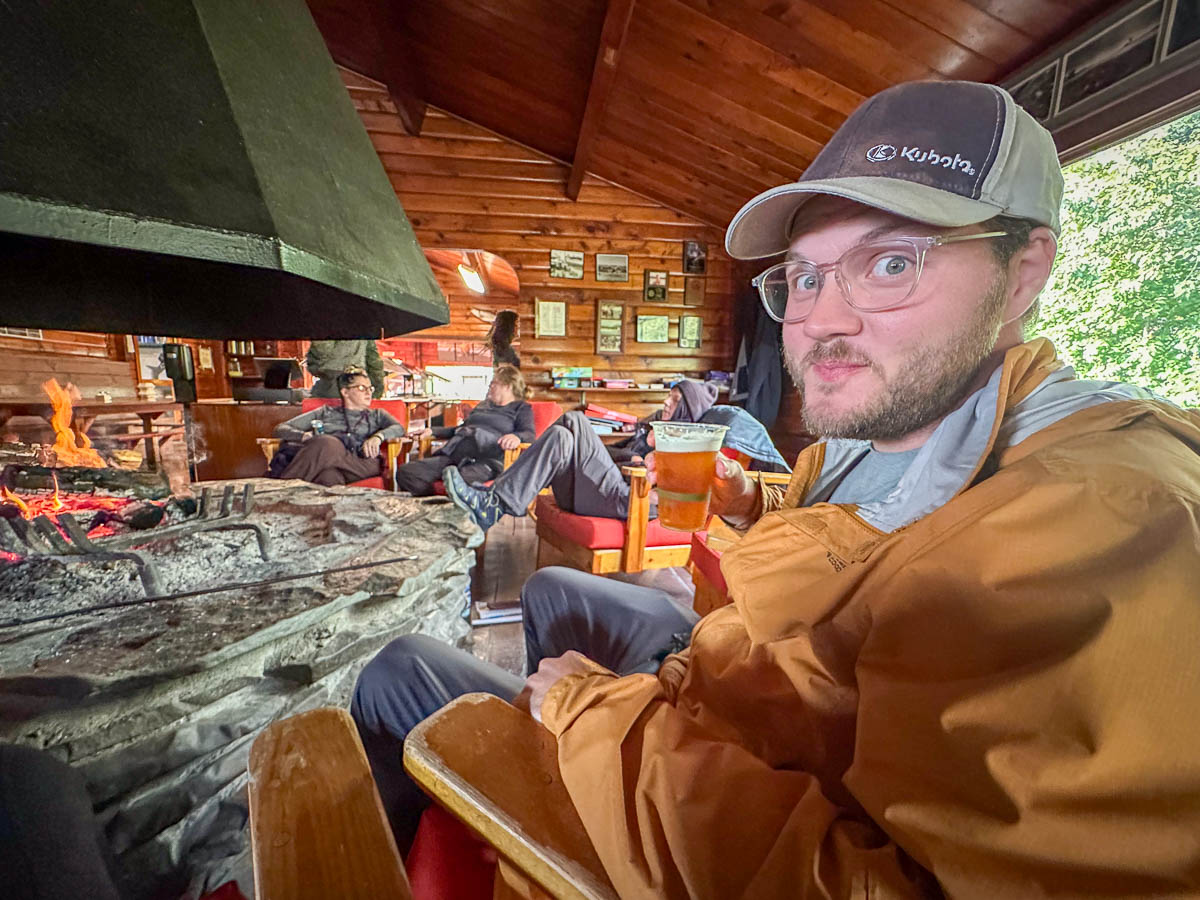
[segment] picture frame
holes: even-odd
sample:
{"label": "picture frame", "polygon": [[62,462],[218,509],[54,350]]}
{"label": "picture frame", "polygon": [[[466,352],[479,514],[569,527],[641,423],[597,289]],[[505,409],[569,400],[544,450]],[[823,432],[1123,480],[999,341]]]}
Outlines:
{"label": "picture frame", "polygon": [[637,317],[636,340],[640,343],[667,343],[669,339],[669,317],[665,315],[640,315]]}
{"label": "picture frame", "polygon": [[535,316],[535,337],[565,337],[567,333],[566,323],[567,319],[567,306],[566,301],[534,299]]}
{"label": "picture frame", "polygon": [[577,251],[557,249],[550,249],[550,277],[577,280],[584,279],[584,270],[585,256],[583,251]]}
{"label": "picture frame", "polygon": [[664,270],[653,270],[645,269],[643,275],[643,302],[663,304],[667,302],[669,281],[669,273]]}
{"label": "picture frame", "polygon": [[683,243],[683,272],[688,275],[702,275],[706,273],[707,252],[706,245],[700,242],[688,240]]}
{"label": "picture frame", "polygon": [[705,290],[705,279],[700,277],[688,277],[684,279],[684,290],[683,303],[687,306],[702,306],[704,302]]}
{"label": "picture frame", "polygon": [[595,258],[595,277],[597,282],[628,282],[629,278],[628,267],[628,256],[624,254],[608,254],[596,253]]}
{"label": "picture frame", "polygon": [[678,337],[678,344],[679,348],[697,349],[701,346],[703,321],[702,317],[694,315],[682,315],[679,320]]}
{"label": "picture frame", "polygon": [[625,308],[623,304],[618,302],[598,300],[596,306],[595,354],[620,354],[624,352],[624,328]]}

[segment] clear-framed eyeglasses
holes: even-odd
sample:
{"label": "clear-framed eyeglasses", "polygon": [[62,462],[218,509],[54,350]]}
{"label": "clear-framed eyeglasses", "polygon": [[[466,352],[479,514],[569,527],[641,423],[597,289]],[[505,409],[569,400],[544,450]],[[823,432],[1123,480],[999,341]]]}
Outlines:
{"label": "clear-framed eyeglasses", "polygon": [[791,324],[802,322],[809,316],[824,285],[826,273],[832,270],[847,303],[858,311],[879,312],[894,309],[904,304],[914,292],[920,279],[927,253],[932,249],[946,244],[999,237],[1008,234],[1005,230],[981,233],[944,236],[894,237],[868,243],[850,249],[834,262],[819,265],[805,260],[789,260],[772,266],[753,279],[767,313],[777,322]]}

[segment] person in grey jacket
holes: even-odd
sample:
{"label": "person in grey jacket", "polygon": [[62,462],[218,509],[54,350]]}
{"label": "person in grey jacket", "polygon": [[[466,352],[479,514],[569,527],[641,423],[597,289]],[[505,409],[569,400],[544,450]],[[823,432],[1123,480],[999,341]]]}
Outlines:
{"label": "person in grey jacket", "polygon": [[317,379],[311,391],[311,396],[319,398],[336,398],[340,395],[337,380],[338,376],[347,371],[357,368],[366,374],[372,386],[374,398],[382,397],[385,389],[385,374],[383,361],[373,340],[324,340],[311,342],[306,358],[306,368]]}
{"label": "person in grey jacket", "polygon": [[284,441],[289,453],[299,443],[299,448],[279,475],[284,478],[296,478],[323,485],[345,484],[380,475],[379,455],[383,441],[404,436],[405,428],[388,411],[370,408],[372,385],[365,371],[353,369],[337,375],[336,382],[342,400],[342,404],[322,407],[288,420],[275,428],[274,436]]}

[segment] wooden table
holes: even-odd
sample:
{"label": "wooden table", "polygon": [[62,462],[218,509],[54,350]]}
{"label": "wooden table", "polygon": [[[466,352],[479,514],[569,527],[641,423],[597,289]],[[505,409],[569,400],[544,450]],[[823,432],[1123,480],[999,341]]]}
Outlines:
{"label": "wooden table", "polygon": [[[156,421],[163,415],[182,413],[183,404],[166,401],[115,401],[110,403],[96,402],[73,403],[73,416],[71,427],[77,438],[85,435],[98,417],[105,416],[134,415],[142,421],[143,431],[135,434],[111,435],[111,439],[131,442],[144,441],[147,466],[153,471],[159,468],[159,449],[163,443],[171,438],[185,433],[185,427],[173,421],[169,423]],[[54,410],[49,401],[18,401],[0,400],[0,424],[13,416],[38,416],[51,423]]]}

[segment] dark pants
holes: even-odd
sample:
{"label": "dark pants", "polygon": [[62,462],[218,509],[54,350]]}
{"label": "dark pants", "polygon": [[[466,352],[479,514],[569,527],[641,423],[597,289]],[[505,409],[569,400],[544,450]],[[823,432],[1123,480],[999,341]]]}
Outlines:
{"label": "dark pants", "polygon": [[554,423],[529,447],[523,451],[515,463],[494,480],[493,491],[508,512],[521,516],[540,491],[548,486],[552,489],[556,503],[561,509],[582,515],[624,519],[627,515],[630,488],[585,415],[579,412],[568,412]]}
{"label": "dark pants", "polygon": [[[416,724],[461,694],[483,691],[510,701],[524,685],[521,678],[425,635],[408,635],[392,641],[363,669],[356,686],[351,709],[401,852],[407,852],[428,799],[403,771],[401,751],[404,738]],[[667,593],[559,567],[537,570],[521,590],[528,672],[535,671],[541,659],[556,657],[575,649],[619,674],[656,669],[655,655],[670,644],[673,635],[692,628],[699,616],[674,602]]]}
{"label": "dark pants", "polygon": [[4,885],[3,896],[12,900],[118,900],[120,895],[114,884],[112,860],[80,775],[47,753],[27,747],[0,745],[0,872]]}
{"label": "dark pants", "polygon": [[307,440],[288,466],[281,473],[280,478],[295,478],[326,486],[347,484],[360,480],[380,476],[382,470],[379,458],[368,459],[348,451],[339,438],[332,435],[320,435]]}
{"label": "dark pants", "polygon": [[[434,483],[440,480],[443,469],[455,463],[449,455],[435,454],[426,458],[407,463],[398,467],[396,473],[396,490],[409,492],[415,496],[428,496],[434,494],[433,487]],[[487,463],[479,462],[459,463],[458,468],[464,479],[469,483],[485,482],[492,478],[494,472]]]}

